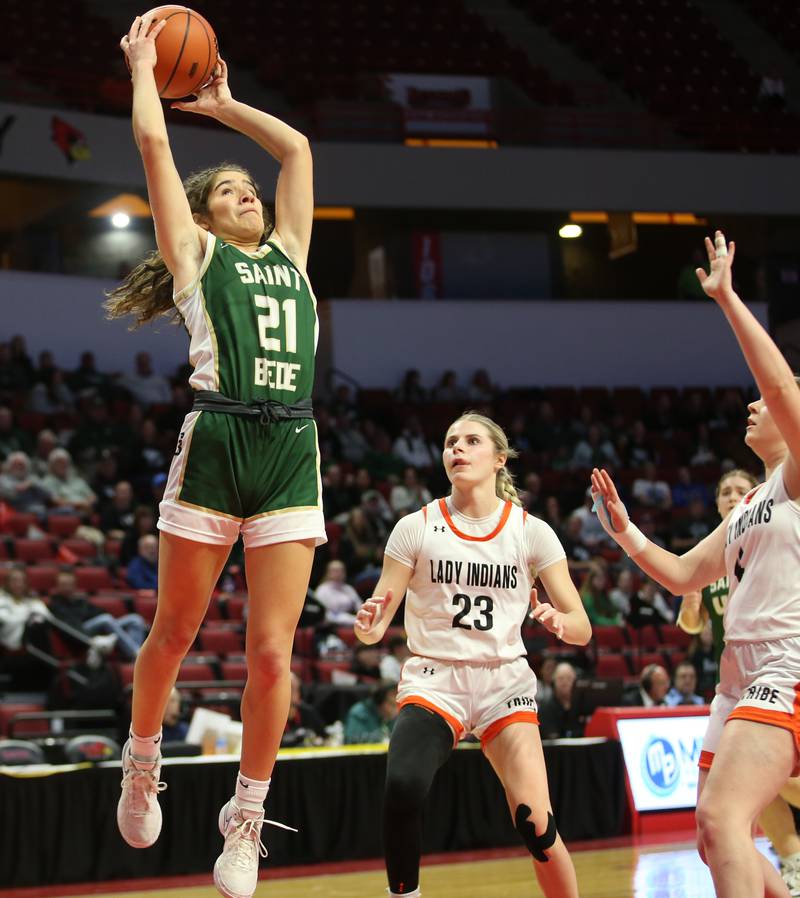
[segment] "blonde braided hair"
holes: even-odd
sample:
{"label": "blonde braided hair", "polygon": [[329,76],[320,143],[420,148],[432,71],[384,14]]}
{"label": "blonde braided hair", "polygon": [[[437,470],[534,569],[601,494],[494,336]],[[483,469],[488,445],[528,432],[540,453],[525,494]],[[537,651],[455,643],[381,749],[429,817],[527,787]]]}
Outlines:
{"label": "blonde braided hair", "polygon": [[[469,421],[483,425],[487,431],[495,447],[496,455],[505,455],[507,461],[518,457],[518,453],[509,443],[507,436],[502,428],[491,419],[474,411],[467,411],[451,424],[451,428],[461,421]],[[513,475],[505,464],[496,472],[495,483],[496,495],[503,500],[509,500],[518,506],[522,505],[515,485]]]}

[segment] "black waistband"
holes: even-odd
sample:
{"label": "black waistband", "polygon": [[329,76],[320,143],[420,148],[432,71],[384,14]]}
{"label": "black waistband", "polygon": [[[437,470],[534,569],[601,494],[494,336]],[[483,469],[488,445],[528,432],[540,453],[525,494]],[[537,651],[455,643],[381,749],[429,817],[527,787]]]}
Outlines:
{"label": "black waistband", "polygon": [[229,398],[216,391],[197,390],[194,395],[193,410],[201,410],[218,412],[242,417],[255,418],[263,425],[267,425],[283,420],[306,418],[313,418],[313,407],[311,398],[289,405],[276,400],[255,400],[249,403]]}

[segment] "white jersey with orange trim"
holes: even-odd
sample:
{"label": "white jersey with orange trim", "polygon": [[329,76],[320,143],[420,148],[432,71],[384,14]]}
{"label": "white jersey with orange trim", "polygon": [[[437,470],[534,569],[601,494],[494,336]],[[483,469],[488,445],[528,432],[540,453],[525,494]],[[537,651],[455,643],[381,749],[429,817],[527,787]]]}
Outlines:
{"label": "white jersey with orange trim", "polygon": [[800,635],[800,505],[789,497],[783,479],[783,467],[781,463],[766,482],[754,488],[740,501],[728,519],[725,548],[725,564],[731,586],[724,616],[725,642],[772,640]]}
{"label": "white jersey with orange trim", "polygon": [[513,659],[526,653],[519,631],[530,608],[531,564],[539,571],[566,557],[553,528],[508,501],[500,501],[496,510],[485,518],[473,519],[456,511],[450,498],[436,500],[398,522],[388,540],[385,554],[414,569],[406,596],[405,625],[412,654],[444,660],[482,662]]}

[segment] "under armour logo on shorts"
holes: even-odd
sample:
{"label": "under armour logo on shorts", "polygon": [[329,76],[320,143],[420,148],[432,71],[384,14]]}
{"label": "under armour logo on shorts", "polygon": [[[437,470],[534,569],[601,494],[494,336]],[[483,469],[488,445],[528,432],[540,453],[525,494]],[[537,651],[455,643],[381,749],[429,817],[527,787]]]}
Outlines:
{"label": "under armour logo on shorts", "polygon": [[445,526],[443,525],[434,525],[433,528],[434,532],[444,532],[445,530]]}
{"label": "under armour logo on shorts", "polygon": [[423,674],[432,674],[436,671],[435,670],[434,668],[425,666],[422,671]]}

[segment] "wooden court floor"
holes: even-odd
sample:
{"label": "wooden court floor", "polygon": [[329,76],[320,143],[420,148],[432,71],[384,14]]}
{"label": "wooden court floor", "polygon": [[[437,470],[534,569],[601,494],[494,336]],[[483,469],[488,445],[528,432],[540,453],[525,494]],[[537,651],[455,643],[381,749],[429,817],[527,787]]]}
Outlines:
{"label": "wooden court floor", "polygon": [[[691,841],[663,845],[581,850],[573,853],[582,898],[715,898],[710,874],[700,860]],[[536,885],[531,863],[522,856],[501,859],[429,865],[423,867],[421,881],[423,898],[539,898],[541,892]],[[363,872],[280,878],[278,873],[260,882],[254,898],[386,898],[386,882],[382,869]],[[209,878],[209,885],[117,892],[90,890],[78,896],[73,887],[61,894],[73,898],[220,898]],[[766,842],[760,839],[759,848],[770,857]],[[59,898],[58,894],[48,890],[49,898]],[[19,896],[34,894],[21,889]]]}

